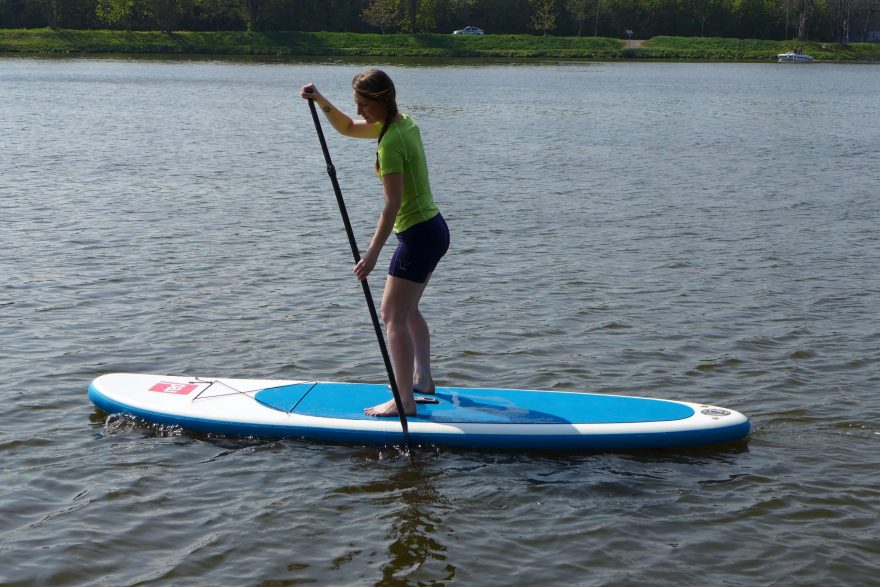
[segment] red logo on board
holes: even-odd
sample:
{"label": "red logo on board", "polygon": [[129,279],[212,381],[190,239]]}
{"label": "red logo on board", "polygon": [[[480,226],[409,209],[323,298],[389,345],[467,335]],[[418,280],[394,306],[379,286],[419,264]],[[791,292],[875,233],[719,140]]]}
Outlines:
{"label": "red logo on board", "polygon": [[190,393],[198,388],[197,384],[178,383],[166,382],[159,382],[148,390],[151,391],[164,393],[185,395]]}

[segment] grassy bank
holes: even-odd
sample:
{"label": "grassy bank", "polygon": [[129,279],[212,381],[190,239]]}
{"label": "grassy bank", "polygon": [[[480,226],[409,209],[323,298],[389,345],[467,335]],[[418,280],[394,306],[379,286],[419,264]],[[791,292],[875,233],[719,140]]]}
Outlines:
{"label": "grassy bank", "polygon": [[[792,42],[708,38],[656,37],[645,42],[639,48],[628,48],[626,41],[608,38],[513,35],[462,36],[426,34],[364,34],[311,32],[176,32],[170,35],[157,32],[136,32],[97,30],[37,30],[0,30],[0,53],[60,54],[83,53],[242,55],[427,57],[453,58],[468,57],[525,59],[532,58],[557,59],[632,59],[697,60],[775,60],[776,54],[792,48]],[[880,61],[880,44],[825,44],[799,43],[808,54],[822,60],[853,60]]]}
{"label": "grassy bank", "polygon": [[775,60],[778,53],[785,52],[795,47],[801,47],[805,53],[819,60],[836,61],[880,61],[880,43],[862,43],[840,44],[831,43],[790,41],[776,41],[745,39],[676,37],[664,37],[651,38],[639,48],[634,50],[639,58],[662,59],[715,60],[747,61],[752,60]]}

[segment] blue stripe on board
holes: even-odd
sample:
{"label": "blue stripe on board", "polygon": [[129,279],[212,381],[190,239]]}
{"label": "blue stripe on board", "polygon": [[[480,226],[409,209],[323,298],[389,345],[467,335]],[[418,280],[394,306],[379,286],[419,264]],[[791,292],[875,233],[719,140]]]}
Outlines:
{"label": "blue stripe on board", "polygon": [[312,382],[308,382],[281,386],[265,389],[258,392],[254,395],[254,399],[260,403],[268,407],[285,412],[291,412],[301,400],[317,383]]}
{"label": "blue stripe on board", "polygon": [[[564,424],[575,423],[606,424],[611,423],[635,423],[683,420],[695,414],[692,408],[681,403],[662,400],[581,393],[460,388],[439,388],[435,396],[440,404],[418,404],[417,416],[410,419],[444,423]],[[367,421],[372,418],[363,413],[363,409],[389,400],[392,396],[386,385],[345,383],[318,383],[298,405],[294,412],[302,415]]]}

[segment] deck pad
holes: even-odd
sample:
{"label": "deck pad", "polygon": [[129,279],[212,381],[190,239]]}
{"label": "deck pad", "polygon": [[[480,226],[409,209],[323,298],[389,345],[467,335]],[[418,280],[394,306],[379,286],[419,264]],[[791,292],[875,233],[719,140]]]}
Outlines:
{"label": "deck pad", "polygon": [[[417,405],[417,415],[412,420],[449,423],[563,424],[586,423],[594,424],[650,422],[680,420],[693,416],[694,409],[680,403],[663,400],[583,393],[469,388],[438,388],[434,396],[440,403]],[[273,407],[303,415],[355,420],[376,420],[362,411],[366,408],[387,401],[393,397],[387,386],[371,384],[317,383],[304,397],[300,397],[300,386],[292,387],[290,395],[298,399],[294,402],[285,398],[287,388],[270,389],[256,394],[256,399],[269,405],[267,397],[271,394]]]}

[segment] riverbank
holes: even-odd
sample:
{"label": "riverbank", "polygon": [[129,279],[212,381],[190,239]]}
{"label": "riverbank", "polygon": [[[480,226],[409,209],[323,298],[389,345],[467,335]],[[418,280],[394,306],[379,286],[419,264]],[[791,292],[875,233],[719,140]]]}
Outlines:
{"label": "riverbank", "polygon": [[6,29],[0,31],[0,53],[49,54],[92,54],[111,53],[134,54],[255,55],[293,56],[486,58],[539,59],[639,59],[745,61],[773,61],[777,54],[798,45],[818,60],[839,61],[880,61],[880,43],[844,44],[685,37],[657,37],[636,43],[612,38],[517,35],[495,35],[477,36],[422,34],[367,34],[312,32],[196,32],[182,31],[169,34],[145,31]]}

